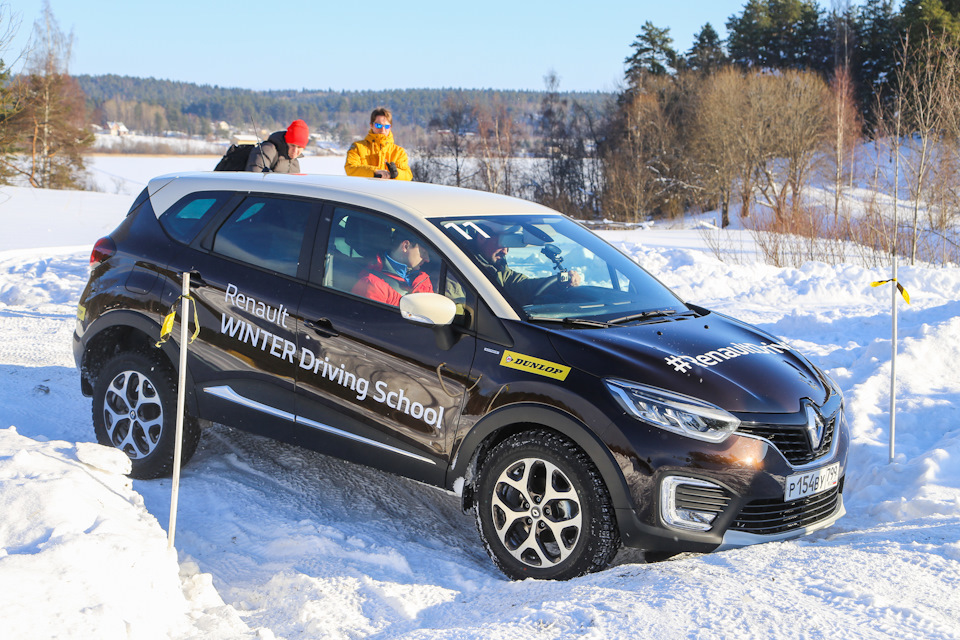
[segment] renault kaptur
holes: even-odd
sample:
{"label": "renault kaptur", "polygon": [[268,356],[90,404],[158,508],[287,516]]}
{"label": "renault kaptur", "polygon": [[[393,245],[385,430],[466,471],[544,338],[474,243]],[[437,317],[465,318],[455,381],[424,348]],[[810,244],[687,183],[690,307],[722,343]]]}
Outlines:
{"label": "renault kaptur", "polygon": [[203,424],[221,423],[377,468],[455,492],[472,512],[489,555],[506,576],[565,579],[606,567],[622,544],[645,550],[649,559],[797,537],[830,525],[844,514],[842,495],[849,439],[840,391],[830,378],[787,343],[757,328],[680,299],[648,272],[585,227],[556,211],[521,199],[434,185],[331,176],[191,173],[153,178],[114,232],[98,241],[92,252],[90,280],[79,302],[74,348],[84,394],[92,396],[93,425],[99,441],[128,453],[135,478],[154,478],[172,472],[177,404],[178,331],[157,347],[162,322],[181,295],[182,274],[189,272],[200,335],[188,348],[183,458],[195,452]]}

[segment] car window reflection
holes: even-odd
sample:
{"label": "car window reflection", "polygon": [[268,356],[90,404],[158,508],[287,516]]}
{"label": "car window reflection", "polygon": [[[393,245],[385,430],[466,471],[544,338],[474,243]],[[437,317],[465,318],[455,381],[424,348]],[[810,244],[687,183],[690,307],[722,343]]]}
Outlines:
{"label": "car window reflection", "polygon": [[218,230],[213,243],[213,252],[294,277],[297,273],[303,240],[312,213],[312,205],[306,202],[269,198],[247,198]]}

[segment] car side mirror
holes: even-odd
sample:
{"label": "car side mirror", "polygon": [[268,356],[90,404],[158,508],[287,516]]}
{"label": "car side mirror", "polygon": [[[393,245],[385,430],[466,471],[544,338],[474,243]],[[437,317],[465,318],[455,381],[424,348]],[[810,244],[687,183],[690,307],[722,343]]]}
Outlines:
{"label": "car side mirror", "polygon": [[451,299],[436,293],[422,292],[404,295],[400,300],[400,311],[403,318],[415,324],[431,327],[438,327],[449,326],[453,321],[456,315],[456,305]]}

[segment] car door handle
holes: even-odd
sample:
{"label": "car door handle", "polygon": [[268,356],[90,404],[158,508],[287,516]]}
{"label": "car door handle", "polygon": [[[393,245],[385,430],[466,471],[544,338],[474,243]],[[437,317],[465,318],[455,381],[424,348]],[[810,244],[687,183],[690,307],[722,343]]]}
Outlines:
{"label": "car door handle", "polygon": [[305,325],[321,336],[330,338],[339,336],[339,332],[334,328],[331,321],[326,318],[321,318],[315,321],[309,320],[304,322]]}

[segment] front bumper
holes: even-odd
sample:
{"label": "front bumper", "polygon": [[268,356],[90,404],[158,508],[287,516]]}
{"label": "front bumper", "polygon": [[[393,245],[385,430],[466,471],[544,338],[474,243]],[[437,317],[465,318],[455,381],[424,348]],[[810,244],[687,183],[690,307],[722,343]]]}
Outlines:
{"label": "front bumper", "polygon": [[782,502],[782,495],[774,498],[758,498],[754,495],[732,496],[726,489],[727,499],[707,531],[696,531],[668,526],[660,516],[660,503],[639,511],[631,509],[616,509],[622,541],[627,546],[651,551],[673,553],[687,552],[708,553],[713,551],[736,548],[762,543],[794,539],[831,526],[846,513],[842,495],[843,477],[837,487],[827,492],[790,502]]}
{"label": "front bumper", "polygon": [[[828,442],[809,459],[790,449],[795,443],[785,444],[781,436],[767,437],[750,425],[718,446],[664,433],[652,427],[633,428],[611,447],[623,473],[633,502],[632,509],[618,503],[617,514],[622,539],[625,545],[655,552],[707,552],[800,537],[832,525],[846,513],[842,496],[849,438],[841,407],[827,415],[837,417]],[[785,501],[785,486],[790,476],[828,467],[838,465],[839,473],[836,486],[811,496]],[[775,416],[764,416],[767,426],[776,432]],[[795,425],[786,424],[783,431],[794,429]],[[651,449],[649,442],[656,442],[658,446]]]}
{"label": "front bumper", "polygon": [[729,530],[724,534],[722,542],[714,551],[719,551],[743,547],[766,542],[774,542],[798,538],[830,526],[846,514],[842,494],[838,492],[836,498],[836,507],[830,515],[807,526],[778,533],[758,534],[733,529]]}

